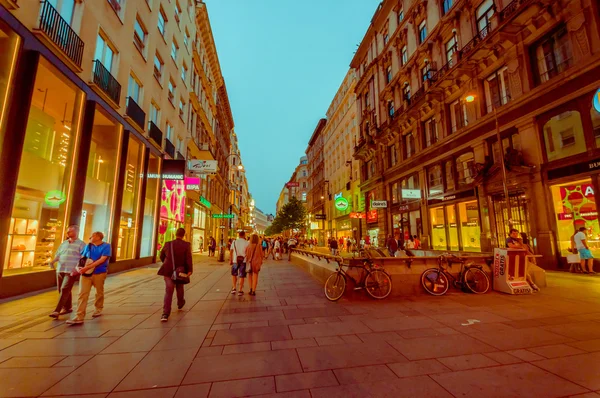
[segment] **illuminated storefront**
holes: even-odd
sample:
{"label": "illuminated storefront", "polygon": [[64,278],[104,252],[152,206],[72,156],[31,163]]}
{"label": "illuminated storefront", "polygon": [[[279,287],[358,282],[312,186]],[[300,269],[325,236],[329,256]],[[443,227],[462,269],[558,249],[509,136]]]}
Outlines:
{"label": "illuminated storefront", "polygon": [[182,227],[185,220],[186,200],[184,180],[163,180],[162,187],[160,210],[160,218],[159,223],[157,249],[161,250],[165,243],[175,239],[175,233],[178,228]]}
{"label": "illuminated storefront", "polygon": [[476,200],[474,190],[469,190],[446,196],[437,198],[432,198],[428,200],[431,229],[431,248],[434,250],[444,250],[474,252],[481,252],[481,230],[478,201]]}

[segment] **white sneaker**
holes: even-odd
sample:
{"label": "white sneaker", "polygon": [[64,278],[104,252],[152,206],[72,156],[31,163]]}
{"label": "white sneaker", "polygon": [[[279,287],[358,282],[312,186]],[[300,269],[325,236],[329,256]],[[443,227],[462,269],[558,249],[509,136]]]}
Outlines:
{"label": "white sneaker", "polygon": [[94,318],[96,318],[101,316],[102,314],[102,312],[97,310],[92,314],[93,319]]}
{"label": "white sneaker", "polygon": [[70,325],[81,324],[85,323],[83,319],[75,318],[74,318],[72,319],[68,320],[67,319],[66,324]]}

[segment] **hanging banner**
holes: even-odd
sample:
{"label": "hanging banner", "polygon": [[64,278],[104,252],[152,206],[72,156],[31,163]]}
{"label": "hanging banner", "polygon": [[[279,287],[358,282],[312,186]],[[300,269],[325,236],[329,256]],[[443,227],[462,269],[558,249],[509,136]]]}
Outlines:
{"label": "hanging banner", "polygon": [[196,174],[209,174],[216,173],[218,168],[218,161],[214,160],[188,160],[188,168],[191,173]]}
{"label": "hanging banner", "polygon": [[198,177],[191,177],[185,176],[184,180],[185,182],[185,187],[186,191],[199,191],[200,189],[200,178]]}

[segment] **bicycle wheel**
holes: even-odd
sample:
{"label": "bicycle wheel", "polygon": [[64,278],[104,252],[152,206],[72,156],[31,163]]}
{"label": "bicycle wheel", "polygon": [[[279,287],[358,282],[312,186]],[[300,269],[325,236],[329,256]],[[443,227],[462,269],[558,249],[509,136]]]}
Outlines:
{"label": "bicycle wheel", "polygon": [[324,287],[324,291],[327,298],[331,301],[336,301],[340,299],[343,295],[345,291],[346,285],[346,280],[343,274],[339,272],[334,272],[326,281]]}
{"label": "bicycle wheel", "polygon": [[421,276],[421,282],[424,289],[429,293],[435,296],[439,296],[443,295],[447,292],[449,287],[449,283],[448,279],[445,274],[441,272],[438,268],[432,268],[424,271]]}
{"label": "bicycle wheel", "polygon": [[490,284],[489,278],[485,272],[478,268],[468,268],[465,272],[463,282],[466,287],[472,292],[478,294],[484,294],[489,290]]}
{"label": "bicycle wheel", "polygon": [[383,299],[389,296],[392,290],[392,281],[390,276],[384,271],[379,269],[376,269],[369,272],[368,273],[365,279],[365,287],[367,292],[372,298],[377,299]]}

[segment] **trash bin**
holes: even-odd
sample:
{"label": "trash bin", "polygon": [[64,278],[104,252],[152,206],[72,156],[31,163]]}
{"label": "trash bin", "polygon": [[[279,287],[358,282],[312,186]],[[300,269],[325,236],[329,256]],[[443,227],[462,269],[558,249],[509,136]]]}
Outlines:
{"label": "trash bin", "polygon": [[528,268],[528,262],[525,250],[515,249],[507,249],[495,248],[494,253],[493,278],[493,290],[515,295],[520,294],[532,294],[532,289],[526,279]]}
{"label": "trash bin", "polygon": [[224,258],[225,252],[224,248],[221,246],[219,249],[219,253],[218,262],[224,262]]}

